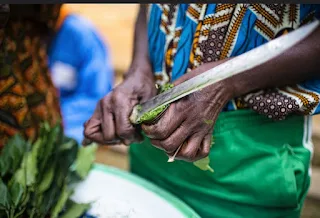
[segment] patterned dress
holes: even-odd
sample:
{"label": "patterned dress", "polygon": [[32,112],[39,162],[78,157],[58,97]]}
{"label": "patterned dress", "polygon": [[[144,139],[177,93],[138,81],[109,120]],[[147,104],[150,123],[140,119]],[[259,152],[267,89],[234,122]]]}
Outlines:
{"label": "patterned dress", "polygon": [[[320,17],[320,5],[300,4],[232,4],[156,4],[148,6],[148,15],[153,14],[149,16],[148,29],[150,57],[158,84],[164,84],[179,77],[202,64],[239,55],[259,46],[273,39],[297,28]],[[319,102],[320,96],[320,80],[314,80],[295,85],[267,90],[262,90],[230,101],[225,108],[226,111],[249,108],[272,119],[281,120],[291,113],[296,113],[308,115],[316,114],[320,112]]]}
{"label": "patterned dress", "polygon": [[10,5],[10,14],[8,5],[1,5],[1,23],[2,29],[0,29],[0,128],[0,150],[4,145],[8,138],[17,133],[20,133],[32,141],[37,135],[37,131],[40,123],[46,121],[53,124],[61,119],[60,112],[59,103],[56,90],[53,85],[49,73],[47,63],[47,53],[46,49],[50,31],[54,28],[56,20],[59,14],[60,5]]}

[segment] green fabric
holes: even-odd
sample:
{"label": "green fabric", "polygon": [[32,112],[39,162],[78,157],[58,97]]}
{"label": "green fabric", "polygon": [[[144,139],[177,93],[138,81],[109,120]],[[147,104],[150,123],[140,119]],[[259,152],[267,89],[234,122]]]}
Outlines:
{"label": "green fabric", "polygon": [[153,182],[163,188],[171,192],[191,206],[203,218],[220,217],[229,218],[244,217],[248,218],[253,217],[265,218],[282,217],[299,217],[310,182],[308,171],[310,163],[311,152],[309,148],[311,144],[308,140],[308,118],[301,116],[292,116],[283,121],[274,121],[247,110],[227,112],[221,113],[215,126],[214,135],[215,143],[210,151],[211,166],[216,172],[201,171],[191,163],[176,161],[172,163],[167,163],[168,158],[164,152],[153,147],[147,138],[143,143],[131,145],[130,154],[132,172]]}

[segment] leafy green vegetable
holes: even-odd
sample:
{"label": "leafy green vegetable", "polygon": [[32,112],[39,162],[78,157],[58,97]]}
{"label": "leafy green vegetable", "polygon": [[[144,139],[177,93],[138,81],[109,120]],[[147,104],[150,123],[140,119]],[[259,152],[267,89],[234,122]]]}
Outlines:
{"label": "leafy green vegetable", "polygon": [[14,181],[12,185],[10,187],[10,194],[12,199],[11,199],[14,206],[17,207],[22,199],[24,190],[24,187],[19,183],[15,181]]}
{"label": "leafy green vegetable", "polygon": [[73,167],[79,176],[83,179],[88,175],[89,171],[92,167],[92,164],[95,159],[95,153],[97,149],[97,145],[91,145],[93,146],[85,147],[81,147],[79,151],[77,156],[77,160],[75,162]]}
{"label": "leafy green vegetable", "polygon": [[3,209],[7,211],[8,210],[10,206],[10,202],[11,200],[9,192],[7,187],[0,178],[0,197],[1,195],[0,200],[0,210]]}
{"label": "leafy green vegetable", "polygon": [[22,157],[26,149],[26,143],[20,135],[15,135],[15,136],[10,139],[9,139],[7,144],[10,144],[10,146],[5,146],[2,151],[1,153],[0,160],[0,176],[3,177],[7,174],[11,174],[12,175],[19,167],[22,160]]}
{"label": "leafy green vegetable", "polygon": [[[65,211],[69,211],[67,204],[76,184],[85,178],[88,174],[93,164],[96,150],[96,145],[79,148],[75,140],[65,137],[60,124],[51,127],[45,122],[40,129],[38,138],[33,144],[24,140],[20,135],[16,135],[9,140],[0,154],[0,217],[15,218],[27,217],[32,218],[57,217]],[[78,205],[74,203],[72,207],[71,214],[81,214],[91,205]]]}
{"label": "leafy green vegetable", "polygon": [[43,178],[40,184],[39,183],[38,191],[41,193],[45,192],[50,186],[53,180],[54,176],[54,168],[55,170],[54,166],[51,166],[45,173]]}
{"label": "leafy green vegetable", "polygon": [[63,210],[64,206],[66,203],[71,194],[71,191],[67,189],[66,185],[65,185],[62,190],[61,193],[60,197],[59,197],[58,201],[54,207],[53,207],[51,215],[52,218],[57,218],[60,212]]}

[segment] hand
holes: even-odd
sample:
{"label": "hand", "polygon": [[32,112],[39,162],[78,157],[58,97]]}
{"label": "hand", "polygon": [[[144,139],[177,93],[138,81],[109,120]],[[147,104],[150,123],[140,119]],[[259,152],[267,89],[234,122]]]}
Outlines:
{"label": "hand", "polygon": [[[213,127],[218,115],[228,101],[233,98],[232,86],[226,81],[222,81],[187,96],[176,102],[171,104],[167,110],[155,125],[142,125],[142,129],[151,140],[151,142],[154,146],[163,150],[169,155],[172,156],[179,147],[182,146],[175,158],[177,159],[194,162],[207,156],[210,151]],[[227,60],[205,64],[186,74],[176,81],[173,85],[176,85],[210,69]]]}
{"label": "hand", "polygon": [[129,119],[134,106],[141,102],[145,101],[152,97],[156,94],[156,89],[150,65],[146,64],[139,64],[143,67],[132,67],[126,75],[127,75],[122,83],[118,86],[110,93],[100,100],[92,117],[85,124],[84,134],[86,138],[101,144],[107,144],[118,139],[124,144],[129,145],[130,143],[140,141],[142,137],[140,130],[135,126],[132,125]]}

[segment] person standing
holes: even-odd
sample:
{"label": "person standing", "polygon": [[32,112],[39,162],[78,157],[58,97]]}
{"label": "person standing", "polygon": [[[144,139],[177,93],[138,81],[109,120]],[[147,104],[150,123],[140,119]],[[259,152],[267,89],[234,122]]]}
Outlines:
{"label": "person standing", "polygon": [[[137,20],[135,30],[135,43],[132,63],[123,82],[97,104],[96,110],[86,124],[84,133],[87,138],[104,144],[111,140],[118,139],[130,146],[131,171],[170,191],[190,205],[203,218],[220,217],[227,218],[248,217],[299,217],[309,187],[311,174],[310,163],[312,152],[311,129],[311,115],[319,113],[320,85],[319,75],[320,39],[320,31],[319,27],[308,37],[279,56],[261,65],[203,89],[171,104],[159,120],[155,124],[141,125],[145,137],[143,141],[141,128],[130,124],[129,117],[134,106],[156,95],[155,83],[161,85],[171,82],[175,85],[179,84],[238,55],[242,54],[320,17],[320,5],[296,4],[152,4],[147,7],[142,5]],[[210,156],[210,165],[214,172],[199,170],[191,162]],[[167,163],[167,155],[171,156],[183,144],[176,157],[178,161]]]}

